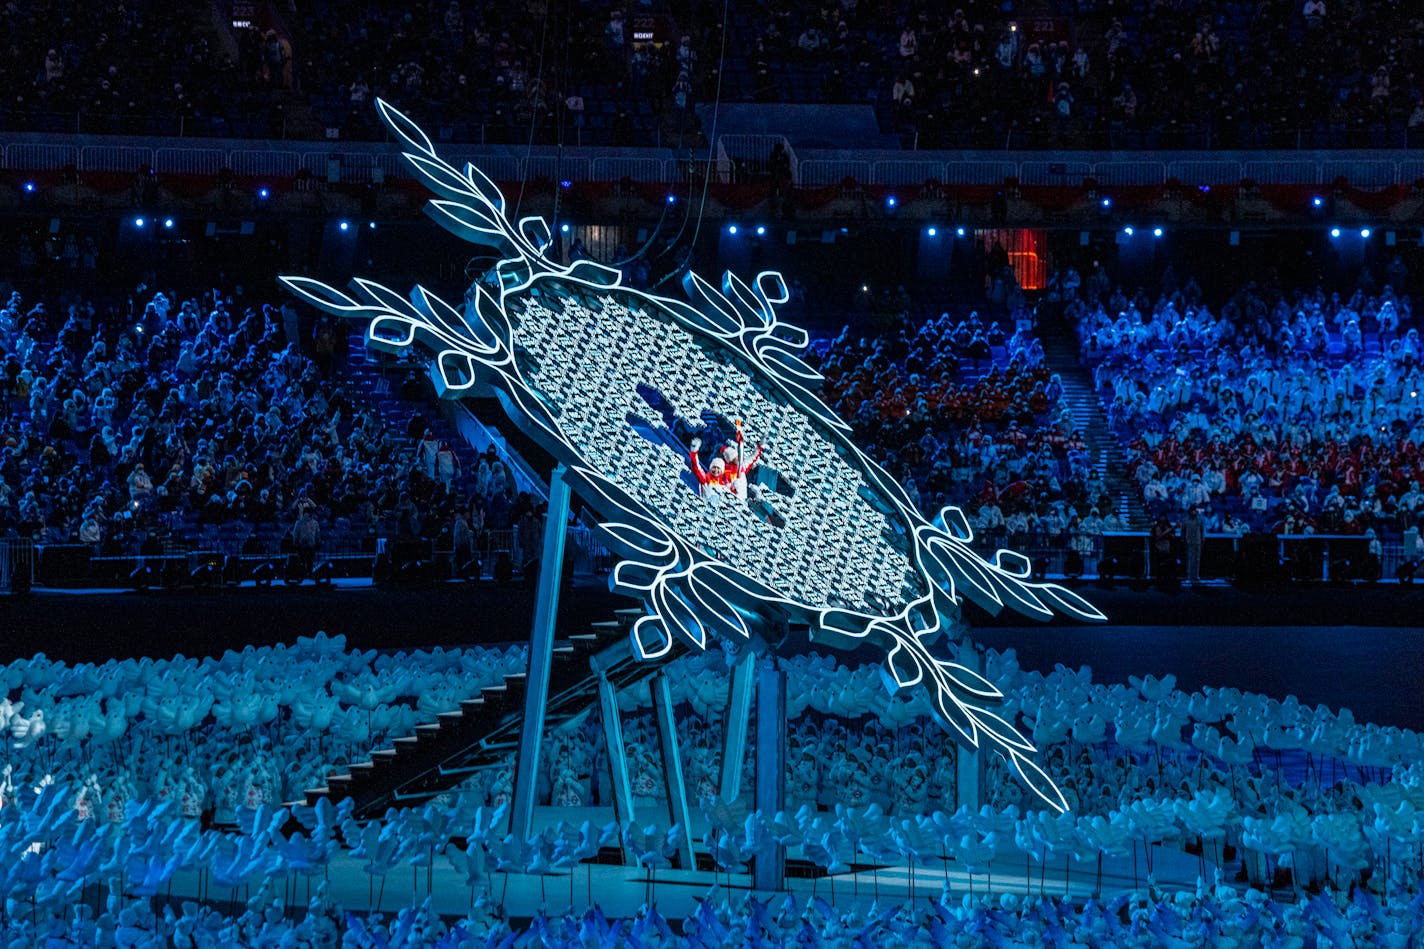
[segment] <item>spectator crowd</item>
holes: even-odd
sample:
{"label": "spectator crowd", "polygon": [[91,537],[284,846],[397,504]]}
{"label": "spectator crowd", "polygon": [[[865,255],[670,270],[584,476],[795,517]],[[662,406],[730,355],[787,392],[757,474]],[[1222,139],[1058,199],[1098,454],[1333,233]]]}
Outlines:
{"label": "spectator crowd", "polygon": [[1116,511],[1100,468],[1095,466],[1083,433],[1063,403],[1062,380],[1044,366],[1044,353],[1025,304],[1002,319],[985,319],[975,310],[957,321],[946,312],[911,327],[905,308],[885,333],[869,338],[857,337],[848,326],[818,354],[818,367],[824,376],[823,397],[854,429],[857,443],[903,482],[913,502],[931,516],[949,503],[964,509],[978,532],[989,542],[1025,547],[1033,534],[1086,554],[1091,533],[1127,527]]}
{"label": "spectator crowd", "polygon": [[[1126,459],[1124,471],[1106,470],[1102,429],[1067,409],[1063,379],[1046,362],[1034,309],[1004,264],[984,312],[959,309],[934,315],[905,288],[862,296],[870,312],[812,351],[827,402],[853,427],[858,443],[905,484],[912,499],[929,515],[956,504],[988,543],[1032,550],[1039,542],[1088,557],[1096,535],[1199,512],[1203,533],[1340,534],[1403,541],[1406,554],[1423,553],[1424,485],[1424,356],[1411,297],[1392,288],[1407,285],[1407,270],[1395,260],[1379,283],[1367,276],[1353,293],[1282,287],[1267,277],[1238,287],[1217,306],[1168,266],[1155,295],[1115,285],[1100,268],[1084,279],[1070,267],[1053,274],[1050,298],[1078,335],[1084,365]],[[240,288],[184,296],[140,286],[127,306],[101,308],[71,295],[60,312],[14,291],[0,311],[0,531],[53,543],[82,543],[101,553],[159,552],[169,542],[251,552],[292,551],[310,568],[318,550],[377,550],[379,538],[435,544],[464,563],[489,548],[490,531],[510,531],[514,567],[533,556],[541,511],[497,456],[474,456],[442,439],[439,425],[409,408],[425,391],[416,375],[400,383],[404,403],[367,394],[346,363],[346,334],[325,318],[306,324],[292,305],[249,299]]]}
{"label": "spectator crowd", "polygon": [[862,336],[848,327],[817,352],[825,396],[875,458],[900,478],[926,514],[955,503],[989,541],[1029,550],[1041,543],[1087,556],[1104,530],[1145,529],[1150,519],[1169,532],[1186,521],[1199,546],[1200,534],[1354,535],[1369,539],[1376,557],[1380,541],[1402,541],[1403,564],[1424,556],[1424,456],[1419,449],[1424,437],[1424,355],[1411,298],[1392,288],[1407,285],[1408,271],[1396,257],[1379,285],[1367,271],[1353,294],[1283,288],[1266,279],[1236,287],[1219,307],[1209,305],[1198,285],[1166,268],[1157,296],[1116,285],[1100,267],[1085,279],[1070,267],[1053,274],[1051,300],[1078,334],[1083,360],[1127,463],[1116,486],[1084,433],[1089,420],[1072,416],[1063,403],[1063,381],[1048,368],[1026,303],[1002,322],[943,314],[913,323],[908,293],[875,334]]}
{"label": "spectator crowd", "polygon": [[417,410],[401,427],[349,392],[340,365],[346,336],[324,318],[308,330],[291,304],[264,303],[216,290],[183,299],[140,287],[142,303],[129,315],[76,302],[60,314],[15,292],[0,310],[0,531],[53,543],[81,543],[108,555],[161,551],[166,543],[209,544],[266,555],[281,549],[299,554],[309,570],[316,549],[374,549],[377,537],[399,541],[435,541],[464,561],[477,555],[489,531],[523,526],[525,536],[537,536],[537,509],[528,495],[519,493],[508,467],[491,453],[479,456],[463,471],[456,448],[439,438]]}
{"label": "spectator crowd", "polygon": [[569,142],[610,145],[649,145],[655,142],[653,107],[670,110],[680,85],[684,112],[688,106],[691,48],[675,49],[670,43],[634,44],[632,26],[621,9],[565,8],[543,2],[521,6],[480,5],[456,0],[424,0],[416,3],[363,5],[359,10],[327,2],[317,3],[302,19],[298,53],[303,87],[322,116],[348,136],[382,135],[371,104],[380,95],[413,115],[460,132],[462,138],[505,143],[527,142],[535,131],[561,129]]}
{"label": "spectator crowd", "polygon": [[784,0],[761,0],[739,10],[741,48],[751,50],[749,64],[730,63],[728,74],[743,77],[735,93],[764,101],[877,102],[884,129],[900,131],[911,147],[1037,147],[1067,144],[1147,148],[1403,146],[1407,136],[1424,136],[1424,17],[1397,0],[1376,4],[1296,3],[1254,4],[1236,0],[1191,4],[1081,0],[1025,15],[1014,8],[969,0],[936,10],[849,0],[819,7],[799,7]]}
{"label": "spectator crowd", "polygon": [[1067,313],[1077,324],[1083,351],[1115,430],[1129,447],[1129,468],[1150,513],[1177,513],[1195,507],[1203,510],[1208,531],[1395,535],[1419,528],[1424,512],[1420,483],[1424,477],[1421,348],[1410,299],[1385,286],[1344,295],[1247,283],[1214,314],[1191,281],[1179,289],[1170,284],[1155,299],[1114,289],[1108,294],[1069,301]]}
{"label": "spectator crowd", "polygon": [[279,38],[275,31],[234,30],[239,55],[233,58],[203,12],[179,6],[140,3],[116,4],[83,0],[31,0],[7,4],[0,12],[6,55],[0,58],[0,77],[8,97],[0,103],[0,129],[49,132],[170,135],[193,134],[273,136],[282,134],[282,102],[275,92],[292,84],[290,41]]}
{"label": "spectator crowd", "polygon": [[[856,0],[804,7],[782,0],[753,0],[728,6],[725,43],[721,18],[676,2],[626,8],[535,4],[502,8],[451,0],[345,7],[326,2],[221,33],[203,18],[178,9],[46,1],[10,4],[0,16],[9,52],[0,68],[12,97],[0,107],[5,128],[119,133],[314,136],[334,127],[343,138],[379,134],[369,104],[380,95],[462,140],[522,142],[537,134],[587,144],[652,145],[697,128],[694,105],[711,101],[875,103],[886,132],[899,132],[914,148],[1072,145],[1150,148],[1400,147],[1424,135],[1424,16],[1400,0],[1366,4],[1213,2],[1197,4],[1063,0],[1033,15],[977,0],[940,9]],[[122,53],[143,48],[147,68],[135,68]]]}

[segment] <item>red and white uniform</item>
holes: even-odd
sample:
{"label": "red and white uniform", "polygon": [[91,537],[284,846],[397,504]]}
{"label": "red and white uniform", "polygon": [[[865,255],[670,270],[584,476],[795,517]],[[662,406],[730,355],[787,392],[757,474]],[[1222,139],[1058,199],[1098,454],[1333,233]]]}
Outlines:
{"label": "red and white uniform", "polygon": [[[689,451],[689,458],[692,470],[700,485],[715,485],[728,488],[735,495],[745,498],[747,494],[747,476],[758,462],[763,452],[763,446],[758,445],[750,460],[740,463],[736,460],[729,461],[722,459],[725,467],[719,472],[706,471],[702,466],[697,451]],[[742,457],[741,446],[744,437],[739,427],[736,436],[736,458]]]}

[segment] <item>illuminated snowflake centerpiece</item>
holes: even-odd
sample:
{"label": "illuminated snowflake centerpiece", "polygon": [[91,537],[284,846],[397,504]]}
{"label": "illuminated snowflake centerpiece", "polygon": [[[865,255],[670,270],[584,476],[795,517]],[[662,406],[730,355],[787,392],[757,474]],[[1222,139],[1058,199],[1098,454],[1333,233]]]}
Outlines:
{"label": "illuminated snowflake centerpiece", "polygon": [[[989,708],[1003,697],[990,682],[939,652],[939,635],[957,622],[961,595],[995,612],[1005,605],[1040,619],[1061,611],[1083,619],[1103,619],[1094,607],[1061,586],[1030,581],[1028,560],[1005,550],[989,564],[970,549],[971,530],[958,508],[946,508],[933,524],[920,515],[896,481],[852,444],[846,426],[816,395],[822,378],[799,358],[807,335],[776,318],[788,291],[779,273],[762,273],[749,283],[727,273],[719,289],[691,272],[683,279],[688,300],[669,299],[621,286],[619,272],[585,260],[566,266],[544,255],[551,242],[548,225],[536,216],[510,223],[499,189],[472,164],[460,170],[443,161],[421,129],[383,101],[377,104],[384,122],[409,147],[404,156],[440,199],[429,202],[428,213],[455,235],[500,249],[505,258],[468,292],[462,312],[419,286],[407,298],[367,279],[354,280],[352,295],[304,277],[282,277],[288,288],[324,311],[369,321],[368,345],[394,352],[418,344],[432,353],[431,374],[442,397],[458,398],[485,382],[499,395],[511,419],[567,466],[571,485],[601,518],[600,531],[621,560],[612,577],[615,589],[641,597],[648,611],[633,630],[635,650],[646,660],[667,654],[676,640],[702,650],[710,633],[745,639],[762,622],[807,624],[815,641],[843,646],[869,642],[885,651],[887,678],[895,687],[924,686],[941,721],[966,745],[998,750],[1027,785],[1052,807],[1066,809],[1062,794],[1030,759],[1034,747]],[[734,424],[766,450],[741,494],[704,485],[691,476],[694,447],[704,434],[729,434]]]}

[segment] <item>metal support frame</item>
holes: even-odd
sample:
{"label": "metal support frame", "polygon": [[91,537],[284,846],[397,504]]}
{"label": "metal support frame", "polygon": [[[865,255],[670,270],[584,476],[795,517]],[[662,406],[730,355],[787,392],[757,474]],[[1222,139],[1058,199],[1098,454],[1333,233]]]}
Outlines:
{"label": "metal support frame", "polygon": [[532,835],[535,788],[538,780],[540,747],[543,736],[568,520],[571,490],[565,478],[565,467],[559,464],[551,475],[549,502],[544,531],[529,652],[523,726],[520,737],[511,814],[510,832],[520,841],[528,840]]}
{"label": "metal support frame", "polygon": [[744,647],[730,671],[727,706],[724,718],[724,728],[719,787],[719,798],[725,802],[734,802],[739,798],[742,788],[742,773],[751,714],[756,668],[756,651]]}
{"label": "metal support frame", "polygon": [[615,820],[622,825],[629,826],[634,823],[634,810],[626,751],[617,700],[616,685],[600,672],[598,687],[601,723],[609,761],[613,809]]}
{"label": "metal support frame", "polygon": [[[785,808],[784,796],[786,763],[786,672],[773,657],[758,666],[756,697],[756,746],[755,807],[768,819]],[[782,890],[785,874],[785,847],[768,834],[763,839],[755,857],[753,884],[757,890]]]}
{"label": "metal support frame", "polygon": [[[966,806],[972,811],[977,812],[983,804],[986,773],[985,753],[982,748],[972,748],[960,742],[955,749],[956,761],[956,806]],[[983,654],[974,643],[966,639],[960,641],[956,662],[982,675],[984,670]]]}
{"label": "metal support frame", "polygon": [[671,823],[679,828],[676,845],[681,868],[687,870],[695,869],[690,811],[683,769],[681,762],[676,720],[669,681],[665,672],[660,672],[650,680],[650,690],[653,710],[659,735],[665,787],[668,799]]}

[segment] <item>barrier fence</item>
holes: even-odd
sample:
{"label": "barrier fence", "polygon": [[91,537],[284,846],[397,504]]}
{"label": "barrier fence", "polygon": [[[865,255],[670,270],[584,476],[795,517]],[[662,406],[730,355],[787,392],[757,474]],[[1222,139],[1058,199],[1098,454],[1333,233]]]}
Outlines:
{"label": "barrier fence", "polygon": [[33,584],[34,554],[33,545],[29,540],[19,539],[0,539],[0,594],[18,593],[28,591]]}
{"label": "barrier fence", "polygon": [[[131,583],[135,570],[150,567],[149,585],[176,586],[194,582],[195,573],[210,565],[227,584],[251,579],[261,564],[270,564],[279,580],[295,552],[285,542],[232,535],[163,546],[140,552],[104,553],[86,544],[32,544],[26,540],[0,540],[0,593],[15,593],[38,587]],[[1262,582],[1410,582],[1424,579],[1424,556],[1392,540],[1371,549],[1371,539],[1358,535],[1247,535],[1207,534],[1200,552],[1200,578],[1207,581]],[[312,562],[332,562],[332,577],[371,578],[385,565],[388,570],[419,560],[430,567],[434,578],[510,579],[522,576],[539,555],[542,531],[526,539],[517,528],[482,531],[462,550],[455,550],[448,537],[407,541],[374,536],[358,545],[323,545]],[[1165,554],[1154,546],[1150,533],[1133,531],[1071,537],[1067,535],[980,533],[973,546],[987,558],[1002,547],[1026,554],[1039,575],[1094,580],[1183,580],[1188,552],[1179,537],[1173,537]],[[567,564],[575,573],[599,574],[608,572],[616,560],[587,527],[573,526],[568,530]]]}
{"label": "barrier fence", "polygon": [[[292,561],[302,559],[288,541],[278,538],[259,540],[252,535],[234,533],[204,537],[190,542],[156,545],[140,551],[110,551],[83,544],[31,544],[27,541],[0,541],[0,592],[20,592],[33,586],[54,587],[114,584],[120,585],[171,586],[199,583],[237,583],[257,579],[259,568],[268,567],[267,579],[284,579]],[[415,561],[426,565],[430,578],[507,579],[523,576],[530,564],[538,560],[543,527],[527,538],[516,528],[478,532],[464,549],[456,550],[450,538],[403,540],[375,535],[357,544],[321,544],[311,559],[312,566],[330,562],[330,578],[373,578],[383,569],[394,572]],[[566,549],[575,573],[607,572],[613,560],[588,527],[574,526],[569,529]],[[308,565],[303,562],[300,574],[305,577]]]}
{"label": "barrier fence", "polygon": [[[1372,552],[1370,538],[1359,535],[1206,534],[1200,552],[1200,579],[1246,582],[1333,582],[1386,580],[1408,582],[1424,576],[1420,557],[1396,541],[1383,542]],[[1035,534],[1006,535],[1001,532],[978,535],[974,546],[986,556],[1003,547],[1026,554],[1042,575],[1091,579],[1181,580],[1186,574],[1188,552],[1180,537],[1171,537],[1166,553],[1154,547],[1150,533],[1133,531],[1078,536]]]}
{"label": "barrier fence", "polygon": [[[794,157],[793,179],[801,188],[837,185],[849,177],[861,185],[916,186],[932,181],[948,185],[1000,185],[1011,178],[1026,186],[1077,186],[1090,177],[1103,186],[1160,186],[1174,180],[1193,187],[1235,185],[1246,179],[1268,185],[1331,186],[1343,178],[1351,187],[1377,189],[1424,181],[1424,162],[1406,150],[1397,158],[1386,152],[1365,152],[1349,157],[1328,151],[1249,152],[1234,156],[1213,155],[1164,161],[1161,155],[1126,156],[1064,153],[1050,161],[1040,153],[1007,153],[993,158],[941,152],[883,152],[851,157],[844,152],[802,149]],[[239,175],[262,178],[291,177],[304,168],[316,176],[341,181],[384,180],[409,174],[389,144],[283,142],[279,149],[264,141],[227,149],[183,144],[180,138],[134,139],[122,145],[12,141],[0,148],[0,167],[15,171],[53,172],[71,168],[78,172],[135,173],[150,166],[160,173],[215,176],[225,167]],[[556,176],[562,181],[673,183],[686,178],[689,159],[668,149],[583,149],[578,156],[516,151],[497,146],[450,146],[445,150],[451,162],[473,161],[496,181]],[[762,168],[779,136],[725,136],[720,139],[718,181],[731,181],[728,168],[734,161]]]}

